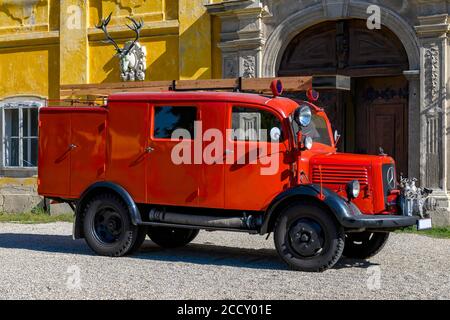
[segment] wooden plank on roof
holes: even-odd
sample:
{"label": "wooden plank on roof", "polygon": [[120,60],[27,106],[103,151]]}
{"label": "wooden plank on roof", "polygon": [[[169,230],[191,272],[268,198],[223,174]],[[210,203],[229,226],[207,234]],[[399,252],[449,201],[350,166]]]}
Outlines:
{"label": "wooden plank on roof", "polygon": [[334,75],[332,76],[318,76],[263,78],[243,78],[221,79],[193,80],[159,81],[127,82],[92,84],[62,85],[60,92],[60,97],[99,96],[106,96],[120,92],[156,92],[172,90],[188,91],[189,90],[234,90],[248,92],[270,92],[270,85],[273,80],[280,79],[286,92],[294,92],[305,91],[311,88],[319,90],[324,89],[350,90],[350,78],[345,76]]}

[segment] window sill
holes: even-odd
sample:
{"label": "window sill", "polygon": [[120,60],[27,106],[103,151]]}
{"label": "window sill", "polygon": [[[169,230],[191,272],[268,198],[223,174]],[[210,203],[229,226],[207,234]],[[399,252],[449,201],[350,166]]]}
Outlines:
{"label": "window sill", "polygon": [[0,170],[0,176],[18,178],[26,178],[36,176],[38,171],[36,167],[26,167],[28,168],[20,167],[1,167]]}

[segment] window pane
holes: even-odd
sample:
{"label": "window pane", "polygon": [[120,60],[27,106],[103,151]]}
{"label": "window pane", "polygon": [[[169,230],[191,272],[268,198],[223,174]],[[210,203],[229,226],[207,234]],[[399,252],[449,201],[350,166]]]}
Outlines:
{"label": "window pane", "polygon": [[[313,114],[311,123],[308,127],[302,128],[302,132],[304,136],[310,136],[313,140],[315,142],[330,146],[331,146],[331,141],[328,128],[325,119],[320,116]],[[300,128],[297,123],[293,121],[294,132],[299,132]]]}
{"label": "window pane", "polygon": [[37,137],[38,135],[38,117],[39,109],[37,108],[32,108],[34,109],[30,109],[31,122],[30,123],[31,136]]}
{"label": "window pane", "polygon": [[36,108],[24,108],[23,111],[23,136],[25,137],[34,136],[38,136],[37,127],[38,129],[38,109]]}
{"label": "window pane", "polygon": [[164,106],[162,107],[155,107],[154,125],[154,129],[153,136],[156,138],[161,138],[170,139],[174,131],[178,129],[184,129],[188,131],[192,139],[194,136],[194,123],[197,117],[197,109],[194,107],[178,107]]}
{"label": "window pane", "polygon": [[[253,141],[276,142],[283,141],[281,123],[275,115],[265,110],[255,108],[233,107],[232,116],[232,127],[234,134],[234,140]],[[271,138],[271,131],[275,128],[279,129],[280,136],[278,140]]]}
{"label": "window pane", "polygon": [[37,166],[38,142],[37,138],[30,138],[28,139],[24,139],[23,142],[23,166],[26,167],[35,167]]}
{"label": "window pane", "polygon": [[5,141],[5,165],[8,166],[19,166],[19,138],[6,138]]}
{"label": "window pane", "polygon": [[5,109],[5,133],[6,137],[11,137],[13,136],[18,137],[19,135],[19,109]]}
{"label": "window pane", "polygon": [[24,108],[23,110],[22,108],[23,116],[23,136],[25,137],[29,136],[29,117],[30,119],[29,115],[30,109]]}

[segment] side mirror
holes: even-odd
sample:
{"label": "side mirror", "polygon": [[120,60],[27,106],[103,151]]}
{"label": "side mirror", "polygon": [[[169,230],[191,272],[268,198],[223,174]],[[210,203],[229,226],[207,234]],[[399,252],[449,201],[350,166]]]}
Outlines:
{"label": "side mirror", "polygon": [[272,142],[279,142],[279,141],[281,137],[281,130],[277,127],[273,127],[270,131],[270,137]]}
{"label": "side mirror", "polygon": [[340,140],[341,136],[337,130],[335,130],[334,135],[335,146],[337,146],[337,145]]}

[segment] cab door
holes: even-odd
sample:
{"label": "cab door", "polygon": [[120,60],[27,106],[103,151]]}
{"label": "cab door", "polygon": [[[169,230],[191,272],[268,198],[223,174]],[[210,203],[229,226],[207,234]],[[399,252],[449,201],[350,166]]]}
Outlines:
{"label": "cab door", "polygon": [[151,104],[149,141],[147,149],[147,195],[148,203],[165,205],[182,206],[198,206],[199,198],[199,176],[202,166],[201,162],[196,164],[194,160],[194,144],[195,134],[194,129],[196,121],[200,120],[200,110],[198,105],[194,103],[165,103],[163,104]]}
{"label": "cab door", "polygon": [[201,112],[202,146],[202,166],[200,174],[199,199],[199,207],[224,209],[224,199],[225,195],[224,186],[224,144],[227,110],[227,106],[226,102],[219,101],[209,102],[200,103]]}
{"label": "cab door", "polygon": [[250,210],[265,210],[275,196],[290,186],[292,174],[291,165],[288,159],[289,141],[288,129],[279,115],[264,106],[239,104],[237,105],[229,104],[228,109],[227,126],[228,130],[225,149],[225,205],[226,209]]}

